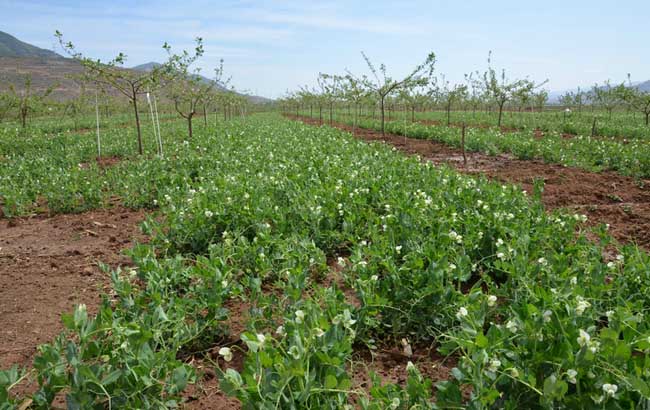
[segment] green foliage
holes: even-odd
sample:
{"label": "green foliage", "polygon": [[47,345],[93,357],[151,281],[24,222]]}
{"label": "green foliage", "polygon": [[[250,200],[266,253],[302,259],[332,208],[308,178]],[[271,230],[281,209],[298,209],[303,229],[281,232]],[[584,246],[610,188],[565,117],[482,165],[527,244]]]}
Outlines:
{"label": "green foliage", "polygon": [[[157,210],[142,227],[152,235],[151,243],[133,248],[134,270],[111,272],[114,289],[93,318],[82,305],[62,319],[67,331],[51,343],[41,346],[33,368],[0,372],[0,400],[5,409],[23,401],[14,396],[17,382],[34,382],[33,408],[46,408],[61,394],[70,408],[174,408],[182,405],[182,392],[198,378],[188,360],[199,352],[218,351],[220,388],[242,401],[244,408],[406,409],[465,408],[629,408],[648,399],[650,323],[647,318],[650,256],[633,246],[621,247],[613,260],[602,258],[613,246],[604,229],[588,232],[582,216],[546,212],[537,197],[529,198],[519,188],[467,176],[401,155],[382,144],[367,144],[330,127],[314,128],[266,114],[198,129],[193,142],[184,141],[184,124],[169,123],[168,157],[143,160],[126,157],[133,134],[117,129],[105,149],[123,156],[121,164],[105,169],[78,166],[94,154],[93,135],[39,133],[13,144],[14,130],[4,129],[0,147],[9,167],[0,162],[0,184],[4,209],[15,214],[33,212],[35,198],[42,197],[62,212],[104,206],[116,194],[124,205]],[[390,344],[403,338],[436,346],[457,364],[450,378],[435,385],[410,364],[404,385],[385,383],[376,375],[367,390],[355,384],[349,365],[356,351]],[[497,140],[508,136],[489,130],[470,134],[468,149],[504,150]],[[244,305],[248,317],[242,335],[229,335],[227,306]],[[458,131],[413,125],[407,130],[417,136],[455,142]],[[549,152],[524,139],[509,149],[530,157]],[[234,356],[243,357],[243,368],[231,365]],[[376,123],[364,120],[361,126],[376,127]]]}

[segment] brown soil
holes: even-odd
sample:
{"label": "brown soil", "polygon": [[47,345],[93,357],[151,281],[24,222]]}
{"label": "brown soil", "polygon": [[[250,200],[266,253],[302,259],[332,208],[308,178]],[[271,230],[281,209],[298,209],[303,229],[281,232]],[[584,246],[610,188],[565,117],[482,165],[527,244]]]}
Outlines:
{"label": "brown soil", "polygon": [[[580,169],[554,164],[548,164],[538,160],[518,160],[510,155],[489,156],[481,153],[466,153],[467,166],[464,165],[461,151],[438,142],[388,134],[383,136],[377,131],[357,128],[355,137],[368,141],[376,141],[388,143],[409,154],[418,155],[437,164],[447,164],[465,173],[474,174],[484,174],[492,179],[505,182],[520,184],[524,190],[531,193],[535,179],[542,179],[545,184],[542,199],[547,209],[568,208],[575,212],[587,215],[591,224],[610,223],[610,232],[618,241],[635,244],[650,250],[650,180],[639,181],[610,172],[595,173]],[[302,117],[298,120],[311,125],[318,125],[320,121]],[[344,124],[334,123],[335,127],[351,132],[352,128]],[[297,119],[291,114],[290,118]]]}
{"label": "brown soil", "polygon": [[[94,162],[96,162],[97,166],[102,169],[114,166],[118,164],[121,160],[121,157],[112,156],[110,157],[96,157]],[[80,168],[86,169],[90,167],[90,165],[87,161],[79,164]]]}
{"label": "brown soil", "polygon": [[60,318],[61,312],[70,312],[76,304],[85,303],[91,312],[95,313],[101,300],[99,295],[110,288],[110,277],[98,268],[98,261],[113,267],[130,265],[130,259],[120,253],[124,249],[130,247],[133,240],[146,241],[136,225],[144,219],[144,212],[116,208],[73,215],[58,215],[50,218],[42,216],[8,220],[0,220],[0,348],[0,368],[7,368],[14,364],[28,365],[34,357],[37,345],[51,341],[62,329]]}

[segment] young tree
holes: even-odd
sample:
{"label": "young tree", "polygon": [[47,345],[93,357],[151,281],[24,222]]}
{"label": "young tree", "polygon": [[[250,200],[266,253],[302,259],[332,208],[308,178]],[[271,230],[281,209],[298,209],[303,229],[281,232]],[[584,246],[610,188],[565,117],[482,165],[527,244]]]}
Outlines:
{"label": "young tree", "polygon": [[476,112],[485,102],[485,91],[482,82],[478,79],[474,77],[474,72],[469,74],[465,74],[465,80],[468,90],[468,94],[466,99],[468,104],[472,110],[473,116],[475,116]]}
{"label": "young tree", "polygon": [[27,118],[29,114],[35,111],[44,104],[46,99],[54,90],[59,85],[55,84],[50,86],[46,89],[40,92],[32,89],[32,79],[29,74],[24,77],[24,84],[21,90],[17,90],[13,84],[10,85],[11,100],[13,100],[15,105],[18,109],[18,113],[22,128],[26,128]]}
{"label": "young tree", "polygon": [[436,81],[434,88],[437,101],[443,105],[447,116],[447,126],[450,126],[451,122],[450,117],[451,110],[453,105],[463,100],[467,97],[467,86],[463,84],[455,84],[454,86],[450,86],[450,84],[443,75],[440,80],[440,82]]}
{"label": "young tree", "polygon": [[324,100],[324,104],[328,106],[329,110],[329,116],[330,126],[334,125],[333,124],[333,115],[334,107],[337,97],[339,93],[339,83],[340,79],[339,77],[322,73],[319,73],[317,81],[320,91],[320,97]]}
{"label": "young tree", "polygon": [[343,76],[345,77],[340,77],[339,82],[341,91],[341,95],[344,100],[352,104],[353,112],[353,135],[356,131],[360,106],[367,96],[367,92],[362,83],[350,75]]}
{"label": "young tree", "polygon": [[548,101],[549,95],[548,97],[548,92],[545,90],[540,90],[532,95],[533,104],[539,112],[542,112]]}
{"label": "young tree", "polygon": [[541,83],[537,84],[530,80],[526,79],[511,80],[506,77],[505,70],[502,70],[500,76],[491,65],[491,51],[488,57],[488,70],[483,74],[484,86],[488,95],[496,104],[498,108],[498,127],[501,127],[503,110],[506,103],[516,97],[525,94],[530,93],[548,82],[548,80]]}
{"label": "young tree", "polygon": [[[71,98],[67,99],[64,103],[64,108],[63,115],[68,115],[73,118],[75,131],[78,127],[78,118],[83,112],[85,108],[91,106],[91,97],[87,91],[85,79],[75,76],[71,76],[71,80],[79,87],[79,94]],[[94,96],[92,99],[94,106]]]}
{"label": "young tree", "polygon": [[148,72],[129,70],[123,67],[127,57],[121,52],[113,59],[107,62],[103,62],[86,57],[76,49],[72,42],[64,42],[62,33],[57,30],[55,34],[64,51],[83,66],[86,71],[86,78],[99,86],[116,90],[127,98],[133,109],[137,133],[139,155],[143,155],[143,147],[138,106],[138,97],[153,91],[160,86],[163,76],[168,73],[169,67],[165,65],[155,66]]}
{"label": "young tree", "polygon": [[632,86],[630,75],[628,75],[629,86],[622,90],[623,96],[623,100],[631,107],[637,111],[642,113],[645,118],[645,125],[648,126],[650,125],[650,92],[641,90],[637,88]]}
{"label": "young tree", "polygon": [[0,93],[0,122],[2,122],[7,115],[8,115],[10,111],[16,107],[16,100],[14,94],[10,93]]}
{"label": "young tree", "polygon": [[[385,106],[386,98],[392,94],[401,90],[417,86],[424,86],[428,84],[430,78],[433,73],[435,62],[435,53],[430,53],[427,57],[425,62],[417,66],[406,76],[399,80],[394,79],[388,76],[386,67],[383,63],[377,69],[364,52],[361,53],[374,79],[371,79],[365,75],[359,79],[369,91],[375,93],[379,102],[381,121],[381,134],[385,135]],[[349,75],[353,76],[349,71]]]}
{"label": "young tree", "polygon": [[429,99],[431,94],[431,90],[427,90],[423,87],[414,87],[410,89],[405,89],[400,92],[399,97],[405,106],[411,113],[411,122],[415,122],[415,111],[419,109],[425,105]]}
{"label": "young tree", "polygon": [[624,83],[613,86],[609,79],[601,86],[595,83],[591,93],[594,103],[606,110],[610,119],[612,112],[624,99],[626,92]]}
{"label": "young tree", "polygon": [[169,86],[168,89],[168,96],[173,101],[176,112],[183,118],[187,120],[188,130],[188,138],[192,140],[193,134],[193,118],[196,114],[198,108],[202,103],[206,102],[208,97],[212,92],[216,84],[212,81],[206,83],[200,75],[200,68],[191,68],[192,65],[204,52],[201,38],[197,38],[194,54],[190,54],[185,50],[179,55],[172,54],[171,48],[167,43],[163,46],[169,55],[168,68],[167,73]]}

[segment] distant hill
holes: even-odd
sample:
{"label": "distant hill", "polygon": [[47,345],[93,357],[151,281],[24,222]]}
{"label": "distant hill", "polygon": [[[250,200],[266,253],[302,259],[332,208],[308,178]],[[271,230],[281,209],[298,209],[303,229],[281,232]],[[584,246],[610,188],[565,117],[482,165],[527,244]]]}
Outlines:
{"label": "distant hill", "polygon": [[[38,90],[43,90],[54,84],[59,85],[51,96],[58,100],[64,100],[78,95],[81,87],[69,77],[83,73],[83,67],[75,60],[63,57],[55,52],[39,48],[19,40],[4,32],[0,31],[0,91],[6,90],[11,83],[20,88],[24,83],[25,75],[31,75],[33,87]],[[149,71],[159,63],[151,62],[130,68],[132,70]],[[252,103],[263,103],[272,101],[263,97],[241,94],[247,96]]]}
{"label": "distant hill", "polygon": [[650,80],[649,80],[636,85],[636,88],[642,91],[646,92],[650,92]]}
{"label": "distant hill", "polygon": [[[557,104],[562,96],[568,92],[572,92],[574,93],[578,91],[577,86],[576,88],[559,91],[549,91],[549,104]],[[650,92],[650,80],[642,82],[632,82],[632,87],[640,90],[646,92]],[[580,90],[584,92],[589,91],[594,87],[589,85],[588,87],[581,87]],[[616,85],[616,83],[612,83],[612,85]]]}
{"label": "distant hill", "polygon": [[52,97],[58,100],[63,100],[79,95],[80,87],[69,77],[73,75],[80,75],[83,71],[83,67],[77,62],[71,59],[63,58],[19,57],[0,57],[0,91],[7,89],[11,83],[20,89],[23,84],[26,75],[30,75],[32,79],[32,87],[37,90],[43,90],[54,84],[58,84],[57,89],[53,92]]}
{"label": "distant hill", "polygon": [[[139,71],[150,71],[155,68],[160,66],[161,64],[157,62],[150,62],[132,67],[131,69]],[[272,100],[265,97],[258,96],[241,93],[236,94],[242,95],[248,98],[251,102],[261,104],[271,102]],[[203,82],[207,83],[213,81],[205,76],[199,75],[199,77]],[[217,88],[221,90],[228,90],[224,87],[217,84]]]}
{"label": "distant hill", "polygon": [[21,41],[7,33],[0,31],[0,57],[16,57],[20,58],[24,57],[33,58],[50,58],[54,59],[63,57],[52,51],[40,48]]}

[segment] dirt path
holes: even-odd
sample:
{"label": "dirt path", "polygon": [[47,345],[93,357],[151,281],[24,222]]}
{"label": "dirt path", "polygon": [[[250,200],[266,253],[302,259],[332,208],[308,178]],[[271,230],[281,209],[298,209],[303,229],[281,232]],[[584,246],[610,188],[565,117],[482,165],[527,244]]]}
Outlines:
{"label": "dirt path", "polygon": [[[650,249],[650,180],[638,182],[631,178],[608,172],[596,173],[555,164],[548,164],[538,160],[525,161],[516,159],[510,155],[489,156],[481,153],[467,153],[467,167],[464,166],[461,151],[438,142],[387,134],[383,137],[379,132],[365,129],[356,129],[356,137],[368,141],[378,141],[388,143],[406,153],[419,155],[437,164],[447,164],[464,173],[475,174],[484,174],[495,180],[519,184],[527,191],[531,193],[535,179],[542,179],[545,183],[542,201],[548,209],[567,208],[581,214],[586,214],[592,224],[603,223],[610,224],[610,232],[617,240],[627,243],[634,243],[646,249]],[[290,115],[289,118],[298,119],[307,124],[319,126],[319,120]],[[352,132],[352,128],[344,124],[334,123],[337,128]]]}
{"label": "dirt path", "polygon": [[26,365],[30,363],[39,344],[51,342],[62,329],[60,318],[61,312],[70,312],[77,303],[85,303],[91,312],[95,312],[100,302],[100,293],[110,288],[110,277],[100,271],[97,262],[103,262],[113,267],[130,264],[130,260],[120,252],[131,245],[134,238],[141,242],[146,239],[139,231],[138,225],[144,218],[144,212],[117,208],[108,210],[99,210],[79,214],[26,218],[12,220],[0,219],[0,368],[7,368],[14,364]]}

